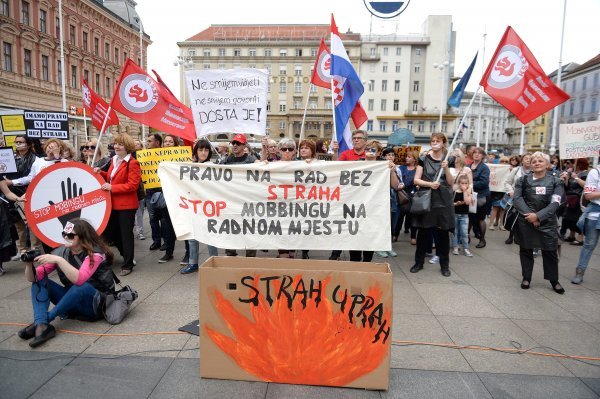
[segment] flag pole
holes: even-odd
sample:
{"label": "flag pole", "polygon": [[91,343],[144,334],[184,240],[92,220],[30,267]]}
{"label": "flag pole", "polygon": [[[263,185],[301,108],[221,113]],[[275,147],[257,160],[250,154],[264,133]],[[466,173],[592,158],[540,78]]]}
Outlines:
{"label": "flag pole", "polygon": [[[479,103],[478,116],[477,137],[476,146],[479,147],[480,145],[481,126],[482,110],[482,103],[483,93],[480,93]],[[485,61],[485,50],[486,38],[487,34],[485,32],[485,27],[484,29],[483,40],[482,63],[482,77],[485,73],[486,66]],[[486,143],[486,153],[487,151],[487,141]],[[486,134],[486,138],[487,140],[487,136]]]}
{"label": "flag pole", "polygon": [[520,155],[523,155],[524,153],[524,142],[525,128],[525,124],[522,123],[521,126],[520,145],[519,149]]}
{"label": "flag pole", "polygon": [[[305,104],[303,116],[301,126],[301,130],[299,139],[299,143],[302,142],[304,134],[305,119],[306,119],[307,110],[310,94],[310,89],[311,91],[313,85],[312,82],[309,84],[309,88],[307,94],[307,98]],[[299,157],[299,144],[298,146],[297,153],[297,157]]]}
{"label": "flag pole", "polygon": [[[472,97],[466,109],[460,122],[457,127],[452,140],[445,157],[443,161],[447,161],[452,149],[454,146],[458,136],[459,131],[464,122],[477,95],[481,90],[482,86],[478,86],[477,90]],[[437,176],[435,182],[438,182],[441,177],[441,174],[443,170],[441,167]]]}
{"label": "flag pole", "polygon": [[105,131],[107,122],[109,118],[110,113],[112,109],[112,99],[107,111],[98,137],[98,141],[94,153],[90,167],[91,166],[93,169],[95,162],[100,146],[102,145],[101,142],[104,131]]}
{"label": "flag pole", "polygon": [[84,127],[85,139],[87,143],[89,140],[87,130],[86,112],[86,108],[84,105],[83,110],[83,115]]}
{"label": "flag pole", "polygon": [[[559,61],[556,85],[559,89],[561,85],[562,65],[562,59],[563,47],[565,24],[565,18],[566,14],[567,0],[564,0],[563,11],[562,25],[560,47],[559,57]],[[559,109],[555,108],[553,118],[552,132],[550,146],[549,151],[552,155],[556,153],[556,133],[558,126],[558,110]]]}

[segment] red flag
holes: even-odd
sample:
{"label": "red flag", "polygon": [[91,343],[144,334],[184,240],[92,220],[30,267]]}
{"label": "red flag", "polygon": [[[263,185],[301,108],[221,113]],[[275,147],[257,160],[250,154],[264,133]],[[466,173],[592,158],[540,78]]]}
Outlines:
{"label": "red flag", "polygon": [[[82,101],[83,105],[89,113],[93,126],[100,131],[108,109],[108,104],[96,93],[88,86],[86,81],[82,78]],[[115,111],[111,109],[106,126],[115,125],[119,125],[119,120]]]}
{"label": "red flag", "polygon": [[321,39],[320,45],[314,65],[311,79],[311,83],[324,88],[331,89],[331,80],[330,67],[331,63],[330,52],[329,48],[325,45],[324,39]]}
{"label": "red flag", "polygon": [[484,91],[510,111],[524,124],[532,120],[569,99],[569,95],[556,86],[547,76],[529,49],[512,28],[508,26],[479,84],[484,87]]}
{"label": "red flag", "polygon": [[191,109],[187,107],[178,100],[174,96],[162,80],[156,81],[130,59],[127,59],[111,102],[112,107],[117,111],[139,122],[157,129],[180,137],[186,140],[192,141],[196,139],[196,134]]}

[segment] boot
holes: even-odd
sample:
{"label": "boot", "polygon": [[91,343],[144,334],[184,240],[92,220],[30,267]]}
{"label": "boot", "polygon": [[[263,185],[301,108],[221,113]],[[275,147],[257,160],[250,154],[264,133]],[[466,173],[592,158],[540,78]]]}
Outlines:
{"label": "boot", "polygon": [[441,273],[444,277],[448,277],[452,274],[451,273],[449,269],[449,266],[445,265],[446,266],[441,266]]}
{"label": "boot", "polygon": [[570,281],[574,284],[580,284],[583,282],[583,278],[585,271],[586,270],[582,269],[576,268],[576,274],[574,278]]}

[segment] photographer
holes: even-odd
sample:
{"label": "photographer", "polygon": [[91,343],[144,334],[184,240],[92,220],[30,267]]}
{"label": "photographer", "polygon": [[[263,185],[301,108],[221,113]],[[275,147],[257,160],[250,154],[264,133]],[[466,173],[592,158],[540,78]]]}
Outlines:
{"label": "photographer", "polygon": [[[112,269],[113,254],[94,229],[87,221],[76,218],[67,223],[62,233],[65,243],[50,254],[38,255],[31,251],[22,255],[22,260],[27,263],[25,270],[25,277],[31,284],[31,298],[33,306],[34,323],[19,331],[18,336],[25,340],[34,339],[29,343],[30,347],[37,347],[55,336],[55,328],[50,324],[58,315],[62,318],[70,317],[91,321],[101,319],[102,315],[94,304],[94,298],[98,292],[107,292],[114,289],[114,283]],[[49,279],[48,275],[56,269],[61,284]],[[34,275],[33,259],[38,263]],[[50,301],[56,306],[49,311]]]}

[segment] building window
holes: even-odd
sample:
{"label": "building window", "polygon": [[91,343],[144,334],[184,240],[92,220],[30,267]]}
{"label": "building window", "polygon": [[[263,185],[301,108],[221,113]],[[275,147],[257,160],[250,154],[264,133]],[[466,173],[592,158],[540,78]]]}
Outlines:
{"label": "building window", "polygon": [[592,97],[591,100],[591,112],[594,113],[598,113],[597,108],[597,99],[596,97]]}
{"label": "building window", "polygon": [[395,80],[394,83],[394,90],[395,92],[399,92],[400,90],[400,80]]}
{"label": "building window", "polygon": [[387,80],[382,80],[381,91],[385,92],[386,90],[387,92]]}
{"label": "building window", "polygon": [[[8,72],[12,72],[13,71],[12,64],[12,45],[11,43],[3,42],[3,59],[4,57],[3,69]],[[7,6],[8,8],[8,3]]]}
{"label": "building window", "polygon": [[44,55],[41,56],[42,74],[42,80],[45,81],[49,81],[49,60],[48,56]]}
{"label": "building window", "polygon": [[94,40],[94,55],[99,56],[99,38],[95,37]]}
{"label": "building window", "polygon": [[572,83],[572,92],[573,94],[576,90],[577,85],[576,84],[576,80],[573,80]]}
{"label": "building window", "polygon": [[287,66],[284,64],[280,64],[279,67],[279,75],[286,75],[287,73]]}
{"label": "building window", "polygon": [[31,77],[32,75],[31,55],[31,50],[27,49],[24,49],[24,73],[26,77]]}
{"label": "building window", "polygon": [[369,66],[369,72],[374,73],[375,73],[376,68],[376,64],[374,63],[370,63]]}
{"label": "building window", "polygon": [[279,124],[279,129],[281,130],[285,130],[286,126],[286,122],[284,121],[280,121]]}
{"label": "building window", "polygon": [[396,120],[392,121],[392,132],[397,130],[398,128],[398,124],[400,123]]}
{"label": "building window", "polygon": [[279,93],[286,93],[287,91],[287,83],[285,82],[280,82],[279,89]]}
{"label": "building window", "polygon": [[332,100],[328,98],[326,98],[325,101],[325,107],[327,110],[331,110],[332,108]]}
{"label": "building window", "polygon": [[381,132],[385,132],[386,130],[386,125],[387,125],[386,121],[380,121],[379,128],[379,129]]}
{"label": "building window", "polygon": [[311,57],[316,57],[318,53],[318,49],[316,48],[311,48]]}
{"label": "building window", "polygon": [[295,51],[295,56],[297,57],[301,57],[303,53],[302,50],[303,49],[300,49],[296,48]]}
{"label": "building window", "polygon": [[373,47],[369,49],[369,54],[371,57],[372,58],[376,56],[376,48]]}
{"label": "building window", "polygon": [[419,90],[419,81],[414,81],[413,84],[413,92],[418,92]]}
{"label": "building window", "polygon": [[73,65],[71,65],[71,87],[73,88],[77,88],[77,66]]}
{"label": "building window", "polygon": [[264,49],[264,56],[267,57],[271,57],[272,55],[272,49]]}
{"label": "building window", "polygon": [[442,127],[441,129],[443,133],[446,133],[447,131],[447,122],[442,122]]}
{"label": "building window", "polygon": [[43,9],[40,9],[40,27],[39,25],[40,32],[45,33],[47,32],[47,11]]}
{"label": "building window", "polygon": [[574,113],[575,103],[573,100],[571,103],[570,101],[569,108],[569,116],[572,116]]}
{"label": "building window", "polygon": [[57,80],[58,84],[62,84],[62,65],[61,60],[58,60],[57,63],[57,75],[58,79]]}
{"label": "building window", "polygon": [[219,56],[222,57],[226,56],[226,49],[224,48],[219,48],[218,51]]}
{"label": "building window", "polygon": [[398,99],[394,99],[393,102],[393,110],[395,111],[399,111],[399,101]]}
{"label": "building window", "polygon": [[[267,101],[267,111],[271,111],[271,102],[269,101]],[[269,124],[269,123],[267,120],[267,124]]]}
{"label": "building window", "polygon": [[415,51],[415,55],[420,56],[421,54],[421,48],[416,48]]}
{"label": "building window", "polygon": [[84,51],[88,51],[88,34],[87,32],[83,32],[82,35],[82,41],[83,49]]}
{"label": "building window", "polygon": [[83,74],[84,80],[86,83],[87,85],[89,81],[89,70],[84,70]]}
{"label": "building window", "polygon": [[388,51],[389,51],[388,47],[384,47],[383,50],[383,55],[386,56],[388,55]]}
{"label": "building window", "polygon": [[401,68],[401,64],[400,62],[396,62],[395,67],[395,72],[398,73],[400,72]]}
{"label": "building window", "polygon": [[374,107],[374,99],[369,99],[368,102],[368,111],[373,111]]}
{"label": "building window", "polygon": [[368,120],[367,123],[367,131],[373,131],[373,120]]}
{"label": "building window", "polygon": [[100,76],[101,75],[97,74],[95,76],[95,91],[98,93],[100,93]]}
{"label": "building window", "polygon": [[233,50],[233,53],[234,57],[240,57],[241,55],[241,49],[237,48]]}
{"label": "building window", "polygon": [[221,63],[219,64],[218,65],[218,69],[222,69],[220,70],[226,69],[226,65]]}
{"label": "building window", "polygon": [[205,57],[209,57],[211,56],[211,52],[210,48],[204,48],[203,51],[203,56]]}
{"label": "building window", "polygon": [[396,47],[396,56],[400,56],[401,54],[401,47]]}
{"label": "building window", "polygon": [[421,68],[421,64],[419,63],[415,63],[414,66],[414,71],[415,73],[419,73]]}
{"label": "building window", "polygon": [[27,25],[29,25],[29,18],[30,17],[29,10],[29,3],[25,1],[21,1],[21,23]]}
{"label": "building window", "polygon": [[294,75],[297,76],[301,76],[302,74],[302,66],[300,65],[295,65],[294,70]]}
{"label": "building window", "polygon": [[280,49],[279,52],[279,56],[282,57],[286,57],[287,55],[287,49]]}
{"label": "building window", "polygon": [[124,51],[123,54],[123,62],[124,64],[127,60],[128,58],[128,53]]}
{"label": "building window", "polygon": [[110,79],[111,78],[107,77],[105,79],[105,92],[107,96],[110,96],[111,93],[110,88]]}
{"label": "building window", "polygon": [[582,99],[580,103],[580,112],[581,114],[585,113],[585,99]]}
{"label": "building window", "polygon": [[286,112],[286,101],[280,101],[279,108],[279,112]]}
{"label": "building window", "polygon": [[369,80],[368,85],[368,91],[373,92],[371,91],[375,91],[374,90],[375,81],[373,80]]}
{"label": "building window", "polygon": [[114,52],[114,60],[115,64],[119,65],[119,53],[120,53],[119,49],[115,47]]}
{"label": "building window", "polygon": [[9,0],[0,0],[0,15],[8,17],[10,16],[9,4]]}
{"label": "building window", "polygon": [[69,25],[69,41],[71,45],[76,45],[75,28],[75,26],[71,25]]}
{"label": "building window", "polygon": [[294,92],[297,93],[301,93],[302,89],[302,83],[300,82],[295,82],[294,85]]}
{"label": "building window", "polygon": [[311,93],[315,93],[317,92],[317,88],[319,88],[315,85],[311,85],[310,92]]}
{"label": "building window", "polygon": [[383,73],[387,73],[388,71],[388,64],[387,62],[383,62],[382,65],[382,71]]}
{"label": "building window", "polygon": [[411,131],[413,130],[413,122],[412,120],[408,120],[407,123],[407,129]]}
{"label": "building window", "polygon": [[429,131],[432,132],[436,132],[436,130],[437,122],[435,121],[430,121],[429,126]]}
{"label": "building window", "polygon": [[385,99],[381,99],[380,107],[381,111],[386,111],[387,104],[387,100]]}
{"label": "building window", "polygon": [[587,76],[584,76],[582,79],[582,90],[586,90],[587,84]]}
{"label": "building window", "polygon": [[297,97],[294,97],[293,103],[295,111],[301,109],[301,98]]}
{"label": "building window", "polygon": [[318,98],[309,98],[309,108],[312,109],[317,109],[317,106]]}
{"label": "building window", "polygon": [[423,121],[418,121],[418,132],[424,132],[424,130],[425,122]]}
{"label": "building window", "polygon": [[211,69],[211,65],[207,63],[206,63],[204,64],[203,65],[203,69],[206,70]]}
{"label": "building window", "polygon": [[413,112],[417,112],[418,110],[418,102],[417,100],[413,100],[412,103],[412,110]]}
{"label": "building window", "polygon": [[600,73],[598,72],[597,71],[594,75],[594,83],[593,81],[594,88],[598,87],[600,84]]}
{"label": "building window", "polygon": [[109,43],[105,43],[105,55],[104,55],[106,60],[109,61],[110,61],[110,45]]}

